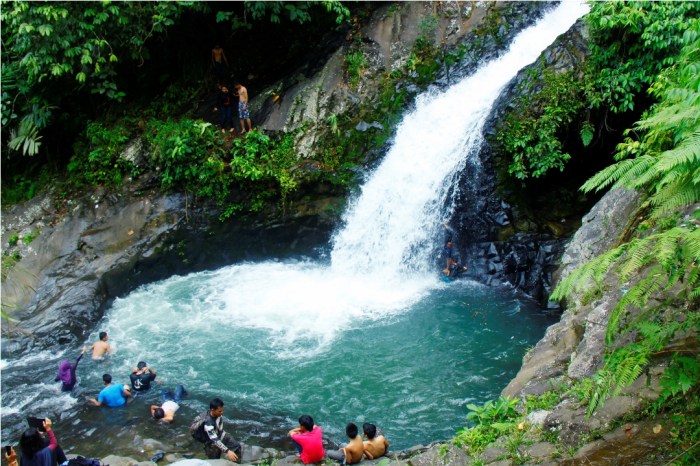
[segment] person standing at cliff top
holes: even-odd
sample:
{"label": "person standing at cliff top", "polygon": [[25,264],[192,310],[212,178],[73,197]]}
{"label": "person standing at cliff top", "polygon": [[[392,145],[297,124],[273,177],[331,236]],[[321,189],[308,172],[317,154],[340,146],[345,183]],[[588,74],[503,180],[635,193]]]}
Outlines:
{"label": "person standing at cliff top", "polygon": [[226,85],[222,85],[217,99],[217,107],[214,108],[215,112],[219,108],[220,114],[220,118],[221,132],[224,133],[228,130],[230,133],[234,133],[234,125],[232,120],[233,102],[233,94],[231,93]]}
{"label": "person standing at cliff top", "polygon": [[99,332],[99,341],[95,342],[91,347],[93,360],[103,360],[106,353],[112,355],[112,350],[109,343],[107,342],[108,336],[106,332]]}
{"label": "person standing at cliff top", "polygon": [[250,117],[249,104],[249,98],[248,93],[246,88],[239,83],[235,83],[234,87],[239,98],[238,108],[239,110],[239,115],[241,126],[241,134],[246,133],[245,124],[243,123],[247,123],[248,127],[248,132],[252,131],[252,125]]}
{"label": "person standing at cliff top", "polygon": [[227,69],[229,66],[224,50],[221,46],[217,44],[211,51],[211,59],[218,85],[223,85],[226,79]]}
{"label": "person standing at cliff top", "polygon": [[86,347],[83,345],[82,351],[74,363],[67,360],[62,361],[59,365],[58,373],[54,381],[62,381],[62,392],[70,392],[75,386],[77,382],[76,371],[78,364],[86,351]]}

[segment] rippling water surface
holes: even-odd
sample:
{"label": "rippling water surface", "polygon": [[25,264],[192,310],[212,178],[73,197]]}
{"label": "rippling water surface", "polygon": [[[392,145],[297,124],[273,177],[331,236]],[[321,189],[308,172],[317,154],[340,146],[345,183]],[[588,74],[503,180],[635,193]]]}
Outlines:
{"label": "rippling water surface", "polygon": [[[435,254],[442,242],[442,222],[449,218],[455,179],[467,163],[479,169],[478,153],[484,121],[505,84],[588,9],[577,2],[563,2],[535,26],[520,33],[508,52],[445,91],[433,89],[418,97],[414,110],[406,115],[397,129],[394,145],[345,213],[343,225],[334,236],[328,263],[306,260],[236,264],[213,271],[172,278],[142,287],[115,301],[91,336],[94,342],[99,331],[106,330],[117,353],[106,362],[83,361],[79,367],[80,389],[75,398],[61,392],[53,380],[59,360],[77,355],[78,348],[41,352],[2,362],[2,440],[18,438],[26,415],[62,418],[56,427],[64,449],[98,457],[113,451],[138,457],[138,438],[167,436],[185,449],[190,448],[186,428],[193,416],[205,409],[211,396],[224,398],[232,433],[246,443],[291,449],[285,435],[301,413],[311,414],[333,442],[343,442],[345,423],[371,421],[383,429],[395,449],[452,437],[456,429],[464,425],[467,402],[482,403],[496,396],[516,373],[526,349],[534,344],[552,321],[527,300],[516,297],[510,291],[484,287],[468,280],[441,282]],[[156,369],[165,387],[183,383],[190,393],[173,426],[159,426],[148,420],[148,405],[159,400],[156,391],[140,396],[124,409],[86,407],[85,398],[98,395],[102,373],[110,372],[118,383],[127,382],[129,371],[141,359]]]}

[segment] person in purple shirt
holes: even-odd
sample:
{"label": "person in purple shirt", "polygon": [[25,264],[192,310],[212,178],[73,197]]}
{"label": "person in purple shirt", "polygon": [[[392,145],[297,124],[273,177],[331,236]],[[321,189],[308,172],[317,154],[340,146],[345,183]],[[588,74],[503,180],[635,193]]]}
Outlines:
{"label": "person in purple shirt", "polygon": [[67,360],[61,361],[55,381],[62,381],[62,392],[71,392],[77,383],[76,372],[78,364],[86,351],[86,347],[84,346],[80,354],[74,363]]}

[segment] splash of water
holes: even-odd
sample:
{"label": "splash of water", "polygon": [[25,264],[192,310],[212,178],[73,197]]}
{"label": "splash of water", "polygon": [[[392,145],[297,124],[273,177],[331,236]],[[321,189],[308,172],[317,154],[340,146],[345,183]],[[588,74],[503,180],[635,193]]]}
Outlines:
{"label": "splash of water", "polygon": [[[349,335],[358,329],[374,329],[390,323],[444,287],[432,269],[431,246],[439,237],[440,222],[446,215],[442,208],[454,178],[479,148],[483,123],[499,93],[520,68],[535,60],[542,50],[586,11],[586,6],[565,1],[535,26],[521,33],[506,54],[444,92],[433,90],[419,97],[414,111],[407,115],[397,131],[395,143],[344,216],[344,228],[334,236],[330,265],[307,261],[237,264],[214,271],[173,278],[142,287],[114,304],[98,330],[107,330],[120,348],[108,367],[82,365],[86,378],[80,385],[99,387],[100,372],[107,370],[116,374],[128,374],[135,361],[145,359],[159,367],[166,367],[188,384],[198,382],[200,391],[206,391],[210,373],[218,374],[217,394],[232,387],[226,394],[231,399],[273,400],[276,407],[288,404],[291,410],[307,401],[295,401],[287,389],[255,398],[256,390],[274,386],[270,378],[306,361],[298,361],[299,351],[322,367],[326,351],[340,335]],[[45,385],[55,375],[55,355],[47,355],[44,367],[34,375],[23,370],[23,363],[38,369],[39,364],[20,360],[2,364],[18,379],[11,384],[12,398],[3,387],[3,420],[8,407],[15,414],[39,400],[54,400],[59,413],[71,399],[58,393],[56,387]],[[263,369],[248,367],[252,387],[243,387],[238,380],[227,385],[219,368],[229,368],[236,357],[238,361],[283,359],[283,363]],[[406,392],[413,394],[415,410],[425,410],[425,401],[435,393],[419,395],[409,384],[415,368],[407,367],[381,383],[393,386],[407,383]],[[389,401],[384,405],[371,397],[384,410],[394,409],[397,426],[404,420],[408,430],[415,422],[415,415],[405,419],[404,400]],[[425,359],[424,368],[432,363],[421,347],[431,342],[419,340],[410,342]],[[461,395],[438,405],[462,405],[466,398]],[[330,382],[311,379],[311,393]],[[344,400],[328,398],[325,403],[342,408]],[[432,308],[445,302],[438,297],[423,307]],[[394,369],[391,356],[384,364]],[[304,368],[294,367],[305,375]]]}

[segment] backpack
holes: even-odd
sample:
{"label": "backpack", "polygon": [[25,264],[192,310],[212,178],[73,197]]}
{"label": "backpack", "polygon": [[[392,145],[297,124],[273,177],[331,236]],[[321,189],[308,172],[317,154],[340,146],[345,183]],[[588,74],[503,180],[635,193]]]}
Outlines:
{"label": "backpack", "polygon": [[196,417],[192,422],[189,428],[190,433],[193,438],[198,441],[204,443],[208,441],[208,437],[204,431],[203,425],[207,421],[209,413],[205,412]]}
{"label": "backpack", "polygon": [[69,459],[60,466],[103,466],[100,460],[93,458],[86,458],[82,456],[77,456],[74,458]]}

